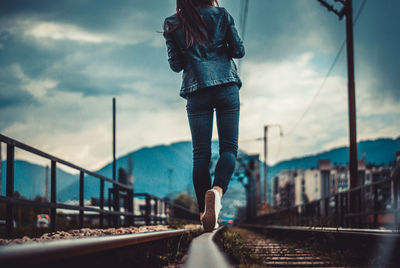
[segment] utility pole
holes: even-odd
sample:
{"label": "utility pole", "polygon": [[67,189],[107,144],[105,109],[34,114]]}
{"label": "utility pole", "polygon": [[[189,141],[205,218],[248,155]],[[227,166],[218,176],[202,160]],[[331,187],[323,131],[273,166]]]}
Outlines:
{"label": "utility pole", "polygon": [[112,129],[113,127],[113,164],[112,177],[115,182],[116,180],[116,100],[114,97],[112,102],[113,106],[112,108],[113,116]]}
{"label": "utility pole", "polygon": [[46,201],[50,200],[48,198],[48,193],[49,177],[49,167],[50,166],[46,165],[45,170],[45,192],[44,197]]}
{"label": "utility pole", "polygon": [[347,0],[346,13],[346,29],[347,49],[348,71],[348,99],[349,119],[350,141],[350,149],[349,153],[350,165],[350,188],[354,188],[358,186],[358,168],[357,149],[356,126],[356,113],[355,92],[354,69],[354,58],[353,35],[353,19],[352,0]]}
{"label": "utility pole", "polygon": [[2,144],[0,141],[0,195],[2,195]]}
{"label": "utility pole", "polygon": [[[248,14],[249,4],[249,0],[242,0],[241,3],[240,18],[241,30],[241,34],[242,40],[244,43],[245,37],[246,27]],[[241,67],[242,59],[239,59],[238,62],[238,71],[241,72]]]}
{"label": "utility pole", "polygon": [[264,173],[264,197],[263,197],[265,206],[268,202],[267,197],[268,184],[267,180],[268,176],[267,155],[267,139],[268,129],[268,125],[265,125],[264,128]]}
{"label": "utility pole", "polygon": [[[323,0],[317,0],[330,11],[336,14],[340,20],[346,15],[346,33],[347,55],[348,83],[348,102],[349,124],[349,139],[350,143],[349,152],[350,185],[350,190],[358,186],[358,168],[357,149],[356,126],[355,80],[354,79],[354,67],[353,22],[353,9],[352,0],[334,0],[344,5],[341,11],[336,10],[334,7]],[[357,207],[357,201],[355,196],[351,193],[350,198],[350,211],[355,214]]]}
{"label": "utility pole", "polygon": [[264,168],[264,205],[267,206],[268,202],[268,172],[267,157],[268,153],[267,149],[268,129],[270,127],[279,127],[280,129],[280,135],[282,138],[283,134],[282,126],[278,124],[269,124],[264,126],[264,164],[263,162]]}
{"label": "utility pole", "polygon": [[[113,106],[112,108],[113,116],[113,120],[112,124],[113,132],[113,156],[112,177],[114,181],[117,181],[116,174],[116,100],[114,97],[112,102]],[[113,207],[114,211],[120,211],[120,206],[119,189],[117,185],[114,185],[113,203]],[[120,223],[120,216],[115,214],[114,219],[114,225],[116,228],[119,227]]]}

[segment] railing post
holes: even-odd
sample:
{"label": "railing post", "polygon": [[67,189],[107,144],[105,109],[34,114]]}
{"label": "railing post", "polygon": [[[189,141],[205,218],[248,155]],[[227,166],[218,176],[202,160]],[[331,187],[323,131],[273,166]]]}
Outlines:
{"label": "railing post", "polygon": [[311,225],[310,224],[310,203],[306,203],[305,206],[305,221],[307,226]]}
{"label": "railing post", "polygon": [[339,200],[337,192],[334,197],[335,203],[335,217],[336,217],[335,221],[336,221],[335,225],[338,226],[339,226],[340,219],[339,214],[339,210],[338,212],[339,206],[339,202],[338,204]]}
{"label": "railing post", "polygon": [[104,226],[104,212],[103,214],[104,206],[104,180],[102,179],[100,179],[100,210],[103,210],[100,213],[100,228],[103,228]]}
{"label": "railing post", "polygon": [[150,203],[151,201],[150,196],[147,194],[146,193],[145,200],[145,223],[146,225],[150,225],[151,209],[151,203]]}
{"label": "railing post", "polygon": [[[134,213],[133,204],[133,192],[132,190],[128,190],[127,193],[127,203],[128,201],[127,208],[128,212],[133,214]],[[133,226],[134,224],[134,215],[130,215],[132,216],[128,216],[127,226]]]}
{"label": "railing post", "polygon": [[[113,208],[114,212],[120,212],[120,201],[119,190],[119,186],[115,184],[113,186]],[[121,215],[119,214],[114,214],[113,218],[114,220],[114,226],[115,228],[119,228],[120,226],[120,219]]]}
{"label": "railing post", "polygon": [[[6,196],[12,198],[13,198],[14,188],[14,155],[15,149],[14,145],[10,144],[7,144],[7,158],[6,179]],[[7,203],[6,206],[6,234],[7,238],[12,238],[13,234],[14,212],[14,207],[13,203]]]}
{"label": "railing post", "polygon": [[[132,192],[132,211],[133,215],[132,220],[132,225],[135,225],[136,216],[135,214],[136,210],[135,205],[136,200],[135,202],[135,198],[134,189]],[[139,211],[139,207],[138,205],[138,209]]]}
{"label": "railing post", "polygon": [[[81,209],[84,208],[84,173],[82,170],[80,173],[79,196],[79,205]],[[83,228],[84,216],[84,212],[85,211],[81,210],[79,212],[79,228]]]}
{"label": "railing post", "polygon": [[325,215],[324,215],[327,220],[330,213],[329,212],[330,198],[328,197],[326,197],[324,201],[325,203],[325,208],[324,206],[325,210]]}
{"label": "railing post", "polygon": [[399,229],[399,225],[398,220],[399,222],[398,203],[398,197],[399,183],[399,179],[398,177],[394,177],[392,178],[393,186],[393,202],[394,220],[394,225],[393,225],[395,230]]}
{"label": "railing post", "polygon": [[169,203],[164,199],[164,209],[165,219],[164,224],[167,224],[169,219],[170,213]]}
{"label": "railing post", "polygon": [[373,185],[373,193],[374,209],[374,227],[375,229],[378,225],[378,216],[377,212],[378,208],[378,196],[377,198],[378,193],[377,189],[377,185],[375,185],[377,184]]}
{"label": "railing post", "polygon": [[[111,195],[113,195],[112,190],[112,188],[108,188],[108,211],[112,212],[112,206],[113,202],[111,200]],[[110,227],[113,222],[114,217],[113,214],[109,214],[107,215],[108,227]]]}
{"label": "railing post", "polygon": [[55,232],[56,228],[56,184],[56,161],[52,160],[51,163],[51,202],[54,207],[51,208],[50,223],[50,228],[51,232]]}
{"label": "railing post", "polygon": [[350,201],[351,203],[350,196],[348,191],[347,193],[343,195],[344,199],[344,207],[345,223],[345,227],[351,227],[350,225],[351,221],[351,217],[349,217],[349,211],[351,214],[350,205]]}
{"label": "railing post", "polygon": [[158,222],[158,214],[159,216],[158,209],[158,198],[156,198],[155,201],[155,209],[154,207],[155,214],[154,223],[157,224]]}
{"label": "railing post", "polygon": [[358,199],[358,227],[362,227],[362,216],[363,218],[362,211],[362,202],[363,188],[360,188],[358,191],[359,196]]}
{"label": "railing post", "polygon": [[345,211],[346,213],[345,208],[345,194],[341,193],[339,198],[340,200],[340,225],[341,227],[345,227]]}

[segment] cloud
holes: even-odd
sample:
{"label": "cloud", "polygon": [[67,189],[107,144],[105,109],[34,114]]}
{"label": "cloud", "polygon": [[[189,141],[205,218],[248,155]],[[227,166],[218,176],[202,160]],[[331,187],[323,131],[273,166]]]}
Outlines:
{"label": "cloud", "polygon": [[[150,31],[144,27],[140,27],[146,23],[140,19],[144,15],[131,15],[114,28],[108,29],[90,29],[75,24],[41,20],[37,18],[12,18],[2,23],[4,25],[0,29],[4,32],[8,32],[14,35],[23,35],[34,38],[36,42],[40,42],[39,45],[44,45],[49,46],[59,44],[57,41],[68,41],[82,43],[102,44],[107,43],[122,45],[134,45],[144,43],[157,47],[161,46],[159,40],[163,37],[154,31]],[[50,41],[56,41],[56,43],[50,43]]]}
{"label": "cloud", "polygon": [[[23,107],[24,120],[17,121],[2,130],[2,133],[21,141],[35,146],[42,150],[90,169],[96,169],[100,167],[111,159],[111,143],[112,139],[111,130],[112,123],[111,97],[103,96],[85,97],[78,93],[70,92],[60,92],[55,95],[48,95],[41,105]],[[179,105],[173,105],[159,109],[160,102],[150,100],[154,96],[144,96],[128,94],[123,94],[117,98],[117,155],[123,155],[134,149],[138,149],[144,146],[190,139],[190,133],[187,123],[185,107],[182,100],[176,101]],[[24,157],[37,161],[29,155]],[[48,116],[49,112],[53,115]]]}
{"label": "cloud", "polygon": [[[244,86],[241,90],[241,106],[240,139],[245,141],[239,146],[247,152],[259,152],[263,145],[259,142],[247,140],[251,138],[263,137],[263,126],[267,124],[279,124],[283,127],[284,137],[279,137],[279,128],[269,128],[269,163],[275,163],[279,160],[320,151],[347,144],[348,136],[347,93],[347,78],[339,75],[331,75],[320,93],[303,119],[298,123],[301,117],[319,88],[324,77],[313,63],[315,56],[312,52],[307,52],[289,60],[257,62],[245,61],[242,66]],[[360,84],[357,93],[358,139],[374,138],[385,136],[397,136],[399,131],[400,112],[395,104],[386,103],[382,106],[377,106],[375,100],[371,96],[371,90],[369,81]],[[258,125],[258,129],[253,128]]]}
{"label": "cloud", "polygon": [[[308,105],[320,85],[323,78],[314,68],[312,62],[314,55],[310,53],[306,53],[290,60],[258,62],[244,62],[243,67],[243,73],[244,87],[241,91],[242,100],[241,121],[241,137],[253,137],[262,136],[262,127],[266,124],[278,124],[282,125],[285,135],[293,128]],[[324,92],[320,95],[312,109],[298,128],[288,136],[284,138],[286,143],[296,143],[296,139],[302,138],[302,142],[286,149],[279,157],[286,157],[300,154],[306,150],[310,151],[318,150],[318,146],[330,137],[326,131],[330,126],[330,131],[341,132],[342,128],[339,123],[337,118],[342,116],[345,109],[345,94],[339,94],[337,89],[344,88],[346,84],[343,78],[337,76],[331,78]],[[270,161],[276,162],[279,142],[278,130],[271,129],[271,153]],[[260,144],[255,143],[243,143],[243,148],[248,151],[258,151]],[[254,125],[260,126],[258,134],[254,134]]]}
{"label": "cloud", "polygon": [[[173,73],[168,68],[163,36],[155,31],[160,30],[164,18],[172,14],[175,8],[175,0],[163,1],[122,0],[117,3],[109,1],[26,1],[14,0],[5,2],[0,11],[0,85],[0,132],[86,167],[97,168],[110,159],[111,97],[117,97],[118,156],[140,147],[181,140],[190,140],[184,100],[178,96],[182,75]],[[282,125],[286,136],[280,141],[278,128],[270,128],[269,148],[271,164],[281,159],[319,151],[334,146],[347,145],[347,93],[346,58],[343,54],[325,86],[308,113],[291,135],[287,135],[311,101],[344,38],[344,23],[315,2],[301,1],[274,1],[254,0],[250,5],[245,44],[247,53],[242,62],[241,76],[243,81],[240,140],[262,136],[263,124],[278,123]],[[395,12],[400,4],[396,1],[388,1],[384,4],[369,0],[355,29],[356,82],[358,126],[358,139],[382,136],[398,136],[399,130],[398,52],[399,38],[395,35],[397,16]],[[241,149],[257,153],[262,152],[262,144],[258,142],[240,143]],[[236,19],[239,13],[238,1],[221,1]],[[214,127],[214,139],[218,135]],[[238,29],[241,22],[237,18]]]}
{"label": "cloud", "polygon": [[[18,34],[23,33],[39,39],[43,42],[51,40],[67,40],[79,42],[85,42],[97,44],[104,43],[112,43],[120,45],[133,45],[143,43],[160,48],[161,44],[162,36],[155,31],[161,30],[162,18],[169,14],[171,9],[171,1],[163,1],[156,4],[152,2],[147,3],[143,1],[119,1],[118,4],[105,1],[86,1],[82,2],[68,1],[62,1],[56,4],[51,4],[47,1],[43,1],[37,0],[33,5],[18,1],[8,1],[0,11],[0,30],[7,31],[13,34]],[[93,9],[96,6],[95,12],[86,12]]]}
{"label": "cloud", "polygon": [[[0,68],[0,85],[1,89],[0,94],[0,103],[1,101],[0,109],[3,109],[7,107],[13,106],[17,106],[30,103],[34,99],[32,94],[25,88],[27,84],[26,85],[27,80],[22,71],[19,65],[12,65],[5,68]],[[21,81],[21,76],[24,76],[25,81]]]}
{"label": "cloud", "polygon": [[26,30],[26,34],[32,35],[37,38],[48,38],[56,40],[64,40],[62,39],[77,41],[82,42],[97,43],[101,43],[110,39],[104,35],[91,33],[73,25],[53,23],[54,22],[39,22],[34,25],[29,29]]}
{"label": "cloud", "polygon": [[34,79],[31,78],[26,75],[18,64],[15,64],[10,66],[10,68],[14,74],[17,79],[22,83],[21,88],[23,89],[32,95],[35,99],[40,100],[46,95],[48,90],[56,87],[58,82],[51,79],[42,78]]}

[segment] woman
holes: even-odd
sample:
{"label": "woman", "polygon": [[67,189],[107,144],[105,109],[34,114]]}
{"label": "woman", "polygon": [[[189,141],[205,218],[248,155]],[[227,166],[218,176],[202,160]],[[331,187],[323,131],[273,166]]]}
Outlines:
{"label": "woman", "polygon": [[[166,42],[170,67],[175,72],[183,71],[183,80],[180,95],[187,100],[186,108],[192,137],[193,149],[193,181],[200,213],[200,220],[205,231],[211,231],[218,226],[217,220],[221,205],[221,198],[226,191],[231,177],[234,171],[238,145],[238,132],[240,103],[239,98],[239,90],[242,84],[237,72],[237,68],[232,58],[240,58],[244,56],[244,47],[235,27],[234,20],[227,10],[219,6],[217,0],[177,0],[176,14],[165,19],[164,26],[164,35]],[[209,169],[211,156],[211,143],[214,108],[216,113],[219,142],[219,159],[216,166],[214,180],[212,185]]]}

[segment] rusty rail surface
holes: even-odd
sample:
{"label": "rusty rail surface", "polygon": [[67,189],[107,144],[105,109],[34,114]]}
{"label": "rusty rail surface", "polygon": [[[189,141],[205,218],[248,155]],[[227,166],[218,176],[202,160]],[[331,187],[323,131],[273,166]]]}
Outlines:
{"label": "rusty rail surface", "polygon": [[89,238],[73,239],[69,239],[45,242],[31,243],[7,246],[0,247],[0,263],[6,267],[12,267],[20,265],[28,265],[53,262],[60,263],[69,258],[82,256],[91,254],[145,243],[170,238],[178,237],[193,230],[189,229],[176,229],[178,230],[159,231],[144,233],[121,235],[115,235]]}

